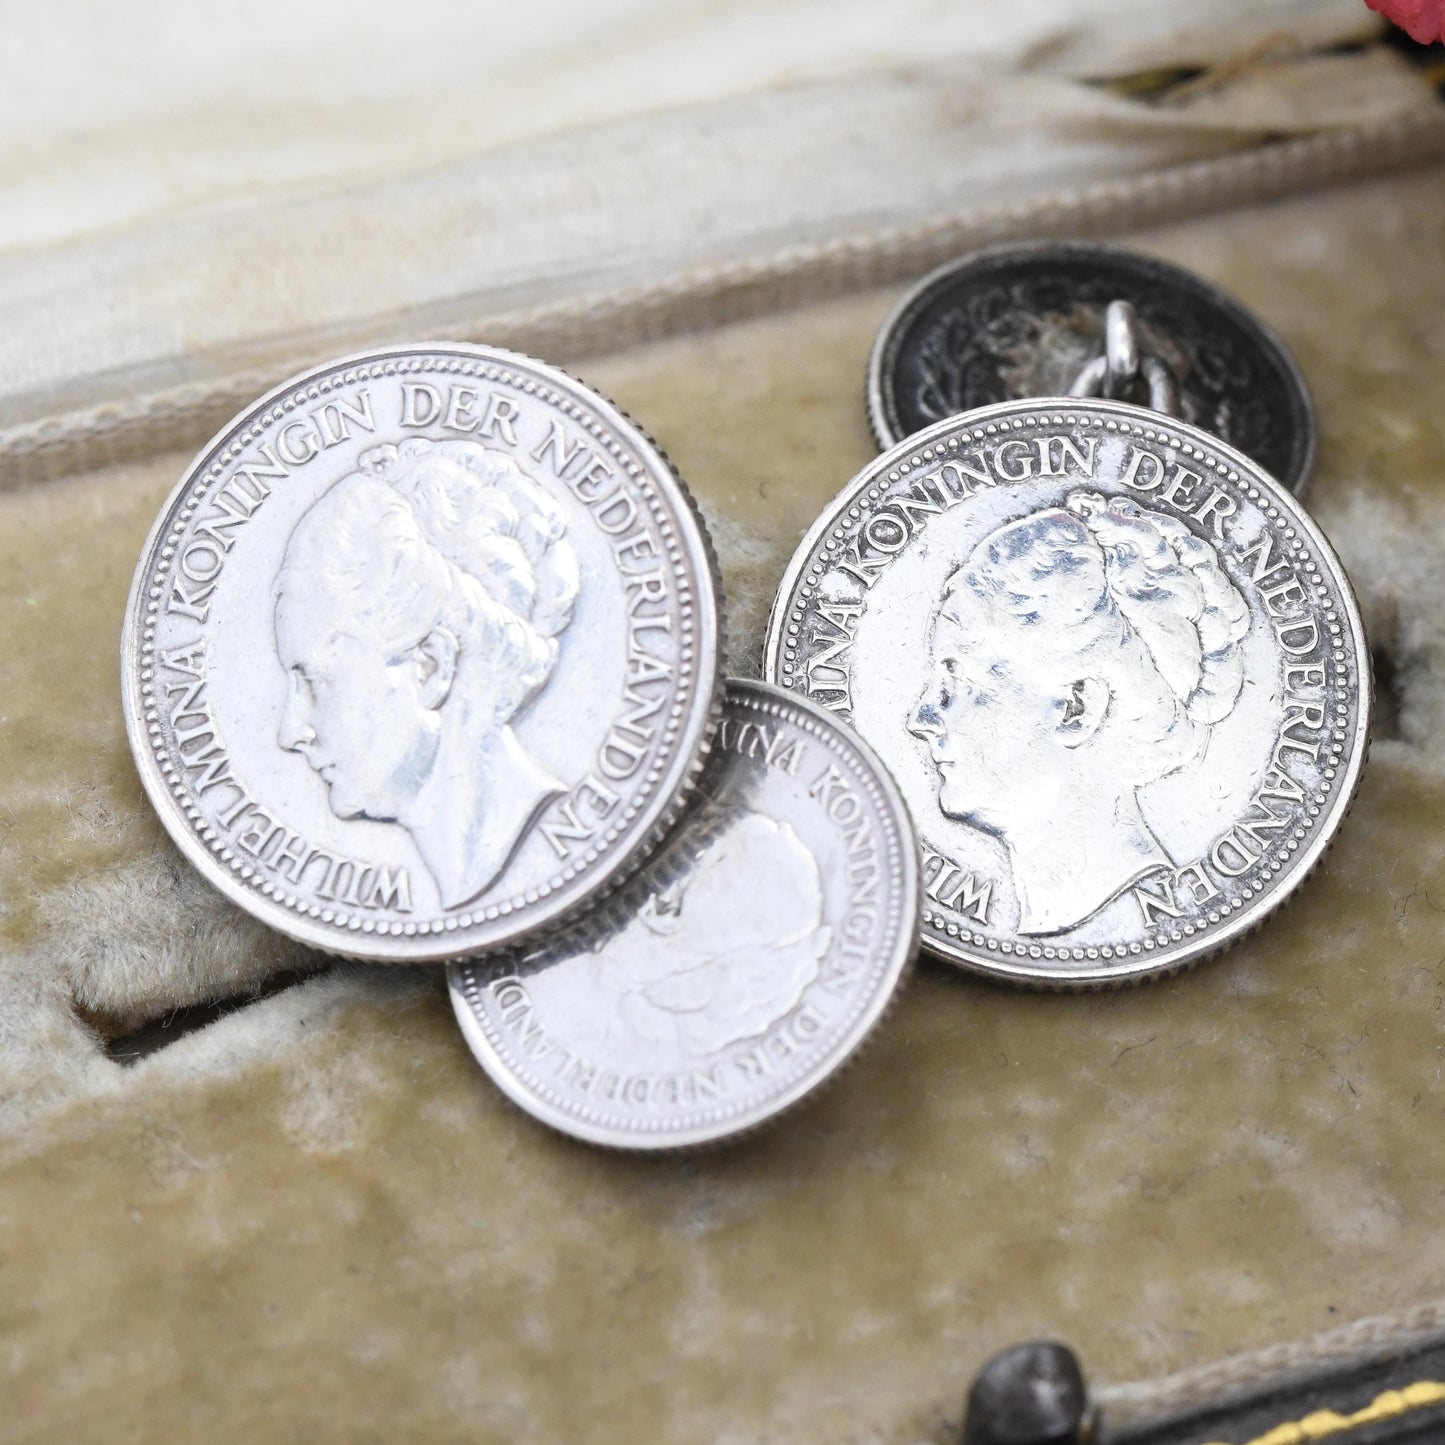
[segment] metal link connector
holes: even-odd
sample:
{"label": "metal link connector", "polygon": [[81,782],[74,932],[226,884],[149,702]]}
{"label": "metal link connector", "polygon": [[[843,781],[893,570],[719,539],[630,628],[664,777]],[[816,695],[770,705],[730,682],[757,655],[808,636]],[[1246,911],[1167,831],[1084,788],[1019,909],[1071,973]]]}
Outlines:
{"label": "metal link connector", "polygon": [[1109,303],[1105,317],[1105,351],[1082,370],[1069,389],[1072,396],[1100,396],[1117,400],[1125,400],[1141,379],[1147,387],[1149,409],[1171,416],[1179,416],[1179,384],[1171,368],[1155,353],[1142,350],[1139,344],[1135,309],[1128,301],[1116,300]]}

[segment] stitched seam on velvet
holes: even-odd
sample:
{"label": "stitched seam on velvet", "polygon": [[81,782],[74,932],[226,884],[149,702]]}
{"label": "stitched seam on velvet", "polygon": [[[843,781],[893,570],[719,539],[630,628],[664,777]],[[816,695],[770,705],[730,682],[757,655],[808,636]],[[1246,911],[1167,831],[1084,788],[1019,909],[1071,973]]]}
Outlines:
{"label": "stitched seam on velvet", "polygon": [[[940,217],[917,225],[886,228],[683,272],[660,282],[460,323],[433,333],[437,341],[486,337],[491,343],[524,347],[542,342],[556,360],[639,342],[670,331],[757,314],[762,306],[747,307],[749,288],[777,287],[760,300],[777,309],[869,288],[923,269],[962,247],[1061,230],[1123,231],[1378,173],[1382,167],[1423,162],[1445,152],[1445,116],[1433,110],[1142,174]],[[199,385],[177,387],[124,402],[110,402],[0,431],[0,486],[21,485],[69,470],[147,456],[195,439],[213,413],[230,410],[287,375],[316,363],[309,355],[283,366],[240,372]],[[731,296],[731,310],[716,309]]]}

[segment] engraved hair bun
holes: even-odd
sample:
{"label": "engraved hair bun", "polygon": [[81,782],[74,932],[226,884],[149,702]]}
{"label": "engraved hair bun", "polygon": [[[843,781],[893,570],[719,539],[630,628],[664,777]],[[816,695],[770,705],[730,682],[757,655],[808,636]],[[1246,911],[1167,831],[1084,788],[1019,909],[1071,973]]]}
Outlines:
{"label": "engraved hair bun", "polygon": [[[728,946],[766,949],[793,943],[821,924],[824,906],[823,889],[817,860],[788,823],[745,809],[714,805],[701,811],[675,843],[666,862],[677,868],[677,874],[640,912],[641,921],[655,934],[666,935],[678,930],[683,912],[725,920]],[[749,876],[750,909],[737,910],[734,882],[740,868]]]}
{"label": "engraved hair bun", "polygon": [[946,585],[944,607],[964,588],[1024,630],[1024,640],[1009,647],[1010,666],[1037,674],[1046,689],[1094,675],[1108,681],[1111,699],[1105,731],[1117,744],[1116,765],[1138,785],[1164,776],[1203,754],[1213,726],[1230,714],[1242,690],[1244,671],[1242,643],[1251,623],[1246,602],[1220,566],[1217,551],[1175,519],[1124,498],[1083,491],[1070,494],[1062,508],[1049,507],[1002,526],[983,539]]}
{"label": "engraved hair bun", "polygon": [[561,512],[543,489],[524,474],[508,455],[467,440],[437,442],[415,437],[400,444],[377,447],[361,455],[359,471],[384,480],[408,502],[422,534],[466,577],[477,581],[493,601],[528,622],[544,637],[554,638],[569,624],[579,588],[577,565],[570,546],[560,545],[566,526]]}
{"label": "engraved hair bun", "polygon": [[1242,690],[1245,662],[1240,644],[1249,628],[1248,605],[1221,568],[1214,547],[1193,535],[1179,520],[1141,507],[1131,499],[1078,491],[1066,500],[1068,510],[1081,518],[1104,553],[1106,583],[1116,606],[1143,642],[1160,673],[1191,721],[1212,725],[1228,715]]}

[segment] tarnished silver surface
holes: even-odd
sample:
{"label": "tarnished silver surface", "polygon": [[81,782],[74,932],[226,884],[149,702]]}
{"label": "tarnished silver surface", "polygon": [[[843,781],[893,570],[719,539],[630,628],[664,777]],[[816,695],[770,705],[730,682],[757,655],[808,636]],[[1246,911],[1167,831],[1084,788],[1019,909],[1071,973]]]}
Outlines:
{"label": "tarnished silver surface", "polygon": [[1228,293],[1184,269],[1125,250],[1094,243],[1047,243],[1008,245],[978,252],[932,272],[905,295],[880,329],[868,364],[867,401],[870,424],[882,449],[950,416],[1009,400],[1070,394],[1078,377],[1095,362],[1102,379],[1109,350],[1107,307],[1121,301],[1132,310],[1137,346],[1152,359],[1139,375],[1137,395],[1110,397],[1158,406],[1150,397],[1178,388],[1177,414],[1242,451],[1297,494],[1306,486],[1313,465],[1316,431],[1313,403],[1302,373],[1278,336]]}
{"label": "tarnished silver surface", "polygon": [[1259,923],[1312,869],[1349,806],[1366,753],[1370,706],[1368,656],[1357,606],[1335,552],[1297,502],[1247,458],[1200,430],[1123,403],[1070,398],[991,406],[926,430],[873,462],[843,490],[804,539],[785,576],[768,627],[764,674],[851,722],[893,772],[918,826],[924,857],[924,946],[973,971],[1054,985],[1117,980],[1169,972],[1215,951]]}
{"label": "tarnished silver surface", "polygon": [[554,368],[501,350],[447,343],[398,347],[344,358],[294,379],[262,398],[209,443],[173,492],[147,541],[132,589],[121,651],[126,719],[141,776],[159,814],[184,852],[214,885],[268,924],[318,948],[384,961],[440,961],[499,946],[558,921],[638,866],[694,786],[720,704],[719,600],[711,551],[689,496],[657,448],[608,401]]}
{"label": "tarnished silver surface", "polygon": [[763,683],[731,680],[723,718],[696,805],[641,875],[567,932],[520,957],[453,964],[449,972],[452,1001],[471,1048],[494,1081],[521,1107],[555,1128],[600,1145],[645,1150],[698,1146],[756,1127],[816,1090],[852,1057],[892,1000],[918,944],[919,874],[911,823],[896,788],[868,749],[824,711]]}

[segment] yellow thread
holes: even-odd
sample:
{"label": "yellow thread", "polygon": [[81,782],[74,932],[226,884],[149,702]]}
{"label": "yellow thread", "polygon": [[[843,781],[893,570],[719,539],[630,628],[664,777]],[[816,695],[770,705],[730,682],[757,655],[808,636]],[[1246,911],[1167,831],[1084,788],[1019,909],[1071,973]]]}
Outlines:
{"label": "yellow thread", "polygon": [[[1445,1384],[1421,1380],[1397,1390],[1388,1390],[1377,1396],[1371,1404],[1348,1416],[1326,1409],[1313,1412],[1297,1421],[1282,1423],[1244,1445],[1303,1445],[1355,1427],[1395,1417],[1416,1408],[1445,1403]],[[1229,1442],[1217,1441],[1209,1445],[1229,1445]]]}

